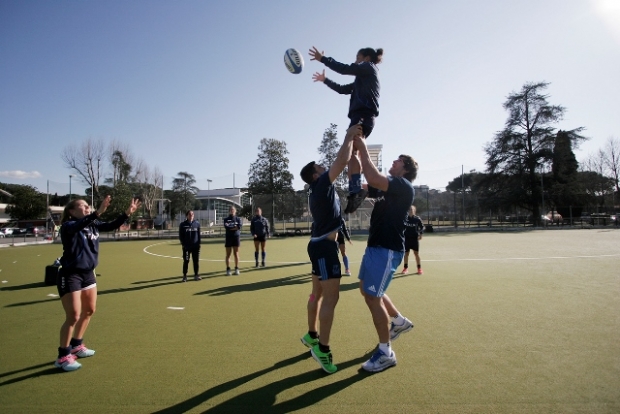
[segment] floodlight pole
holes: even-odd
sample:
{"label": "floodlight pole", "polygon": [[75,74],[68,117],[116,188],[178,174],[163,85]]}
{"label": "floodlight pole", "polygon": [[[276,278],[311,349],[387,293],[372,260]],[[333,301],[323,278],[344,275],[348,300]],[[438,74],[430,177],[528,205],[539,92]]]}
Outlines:
{"label": "floodlight pole", "polygon": [[72,178],[75,176],[72,174],[69,175],[70,183],[70,188],[69,201],[72,201]]}

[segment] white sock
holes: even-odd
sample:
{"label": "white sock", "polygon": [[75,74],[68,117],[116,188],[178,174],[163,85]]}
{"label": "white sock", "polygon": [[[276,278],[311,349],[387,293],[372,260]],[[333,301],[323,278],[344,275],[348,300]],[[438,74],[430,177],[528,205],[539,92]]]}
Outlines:
{"label": "white sock", "polygon": [[399,312],[397,316],[393,318],[393,322],[397,325],[401,325],[405,323],[405,319]]}
{"label": "white sock", "polygon": [[390,356],[392,355],[391,348],[389,341],[388,343],[380,343],[379,346],[379,350],[381,350],[385,355]]}

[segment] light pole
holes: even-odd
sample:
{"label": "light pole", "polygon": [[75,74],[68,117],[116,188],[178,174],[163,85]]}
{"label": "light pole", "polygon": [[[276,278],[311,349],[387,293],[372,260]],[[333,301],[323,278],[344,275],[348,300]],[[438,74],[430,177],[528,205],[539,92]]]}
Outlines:
{"label": "light pole", "polygon": [[72,178],[75,176],[72,174],[69,175],[70,183],[70,188],[69,201],[73,200],[72,199]]}
{"label": "light pole", "polygon": [[207,179],[208,188],[207,201],[207,212],[209,219],[208,218],[210,224],[211,223],[210,204],[210,184],[212,181],[211,179]]}

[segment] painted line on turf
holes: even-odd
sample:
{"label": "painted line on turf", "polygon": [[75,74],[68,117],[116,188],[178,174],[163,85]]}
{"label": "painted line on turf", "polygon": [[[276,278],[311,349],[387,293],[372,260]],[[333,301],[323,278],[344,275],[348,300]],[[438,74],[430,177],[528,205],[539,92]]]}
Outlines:
{"label": "painted line on turf", "polygon": [[172,310],[183,310],[186,308],[182,307],[174,307],[171,306],[167,307],[167,309]]}
{"label": "painted line on turf", "polygon": [[[152,247],[163,244],[172,244],[168,242],[160,242],[162,243],[157,243],[147,246],[143,250],[143,252],[150,255],[158,257],[166,258],[179,259],[183,258],[179,256],[172,256],[157,254],[147,250]],[[270,259],[269,263],[276,264],[303,264],[310,263],[309,261],[305,262],[301,262],[297,261],[292,262],[272,261]],[[225,262],[225,259],[210,259],[200,258],[199,261],[220,262]],[[254,260],[239,260],[240,263],[254,263]]]}

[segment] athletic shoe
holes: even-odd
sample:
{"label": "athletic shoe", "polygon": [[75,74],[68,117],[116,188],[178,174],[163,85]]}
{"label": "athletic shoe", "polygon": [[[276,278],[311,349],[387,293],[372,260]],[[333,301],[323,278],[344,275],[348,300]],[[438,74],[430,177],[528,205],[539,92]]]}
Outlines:
{"label": "athletic shoe", "polygon": [[234,274],[235,275],[239,275],[240,274],[239,269],[235,269]]}
{"label": "athletic shoe", "polygon": [[54,363],[55,366],[64,370],[65,371],[73,371],[81,368],[81,364],[76,361],[76,356],[71,354],[58,359]]}
{"label": "athletic shoe", "polygon": [[203,279],[198,275],[195,275],[194,278],[195,281],[199,281]]}
{"label": "athletic shoe", "polygon": [[409,332],[414,326],[412,322],[408,319],[404,317],[405,321],[402,325],[397,325],[393,322],[391,323],[390,332],[390,340],[393,341],[395,340],[403,333]]}
{"label": "athletic shoe", "polygon": [[366,189],[362,189],[358,192],[353,194],[348,195],[348,201],[347,206],[344,213],[350,214],[355,212],[361,205],[365,199],[368,193]]}
{"label": "athletic shoe", "polygon": [[397,361],[396,360],[395,354],[392,350],[390,356],[389,356],[379,349],[377,349],[371,358],[362,365],[363,369],[369,372],[379,372],[384,370],[392,366],[396,365]]}
{"label": "athletic shoe", "polygon": [[226,271],[226,275],[229,276],[231,275],[231,273],[230,269],[227,269]]}
{"label": "athletic shoe", "polygon": [[261,265],[261,267],[265,267],[265,262],[262,262]]}
{"label": "athletic shoe", "polygon": [[417,274],[421,275],[423,274],[423,270],[420,268],[417,270]]}
{"label": "athletic shoe", "polygon": [[313,347],[319,343],[319,339],[317,338],[312,338],[309,333],[307,333],[300,339],[302,343],[302,344],[309,348],[311,348]]}
{"label": "athletic shoe", "polygon": [[332,355],[331,351],[327,353],[320,352],[319,345],[318,343],[311,348],[311,353],[314,358],[321,366],[324,371],[330,374],[337,372],[337,368],[332,362]]}
{"label": "athletic shoe", "polygon": [[346,269],[345,272],[345,276],[351,276],[351,273],[349,269]]}
{"label": "athletic shoe", "polygon": [[187,282],[187,276],[184,275],[182,279],[182,282]]}
{"label": "athletic shoe", "polygon": [[257,261],[255,264],[256,269],[257,268],[259,267],[259,263]]}
{"label": "athletic shoe", "polygon": [[90,357],[94,355],[96,351],[87,348],[84,344],[75,347],[71,347],[71,355],[73,355],[80,358]]}
{"label": "athletic shoe", "polygon": [[408,268],[404,268],[401,273],[404,274],[408,274]]}

